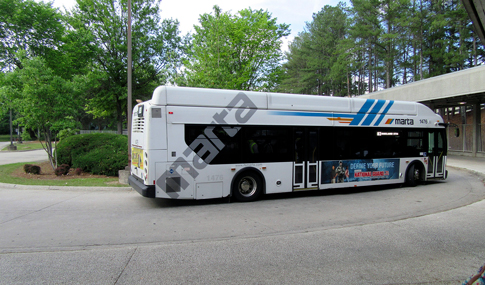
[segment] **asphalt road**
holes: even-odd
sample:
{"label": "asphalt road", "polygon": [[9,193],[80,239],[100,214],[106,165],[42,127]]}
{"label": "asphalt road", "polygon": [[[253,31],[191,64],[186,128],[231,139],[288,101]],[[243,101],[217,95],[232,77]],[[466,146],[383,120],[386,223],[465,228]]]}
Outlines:
{"label": "asphalt road", "polygon": [[[15,163],[20,162],[33,162],[44,161],[48,160],[48,157],[46,151],[41,149],[42,150],[24,151],[2,151],[0,155],[0,165]],[[2,149],[10,144],[10,142],[0,142],[0,149]]]}
{"label": "asphalt road", "polygon": [[252,203],[226,203],[220,200],[200,201],[181,201],[150,199],[142,197],[134,191],[62,190],[27,190],[0,188],[0,284],[296,284],[458,284],[475,273],[485,262],[485,187],[478,177],[468,172],[452,169],[448,180],[412,188],[404,187],[378,187],[344,189],[332,192],[311,192],[266,196],[263,200]]}

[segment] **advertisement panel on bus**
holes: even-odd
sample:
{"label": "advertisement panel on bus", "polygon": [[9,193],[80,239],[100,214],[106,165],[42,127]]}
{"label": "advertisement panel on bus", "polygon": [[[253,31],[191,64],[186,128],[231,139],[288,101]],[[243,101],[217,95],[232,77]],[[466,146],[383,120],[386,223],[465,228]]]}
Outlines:
{"label": "advertisement panel on bus", "polygon": [[322,162],[322,184],[335,183],[356,182],[367,181],[384,180],[399,179],[399,159],[362,159],[360,160],[343,160],[337,161],[335,160]]}

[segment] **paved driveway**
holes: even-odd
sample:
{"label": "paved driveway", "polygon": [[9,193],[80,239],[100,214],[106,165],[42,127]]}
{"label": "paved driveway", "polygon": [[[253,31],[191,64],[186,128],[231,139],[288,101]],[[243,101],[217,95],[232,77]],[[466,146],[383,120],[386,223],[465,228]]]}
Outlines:
{"label": "paved driveway", "polygon": [[485,261],[485,187],[479,178],[465,171],[453,170],[447,182],[437,182],[412,188],[404,187],[355,188],[330,192],[314,192],[274,195],[253,203],[224,203],[220,200],[204,201],[179,201],[148,199],[133,191],[20,190],[0,188],[0,284],[249,284],[458,284],[476,271]]}
{"label": "paved driveway", "polygon": [[[44,150],[30,150],[28,151],[0,151],[0,165],[15,163],[20,162],[36,162],[49,160],[47,154]],[[0,149],[2,149],[10,144],[10,142],[0,142]]]}

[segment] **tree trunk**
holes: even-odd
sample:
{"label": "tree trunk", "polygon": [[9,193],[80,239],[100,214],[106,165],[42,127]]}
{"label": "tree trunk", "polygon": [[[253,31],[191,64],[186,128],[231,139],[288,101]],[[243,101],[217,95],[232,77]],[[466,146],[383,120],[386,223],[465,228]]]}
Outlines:
{"label": "tree trunk", "polygon": [[473,50],[474,62],[473,66],[477,66],[477,55],[476,42],[476,38],[477,37],[473,36]]}
{"label": "tree trunk", "polygon": [[368,71],[369,75],[368,82],[369,93],[372,93],[373,86],[372,82],[372,58],[371,47],[369,47],[368,62]]}
{"label": "tree trunk", "polygon": [[54,172],[57,166],[57,163],[53,153],[52,138],[52,134],[50,130],[45,127],[44,127],[42,131],[43,134],[45,139],[45,145],[43,144],[41,140],[41,136],[39,136],[39,141],[42,145],[48,156],[50,164]]}
{"label": "tree trunk", "polygon": [[[389,39],[389,43],[387,49],[388,49],[387,53],[386,66],[386,89],[391,87],[391,72],[393,59],[392,56],[392,41],[393,40]],[[392,20],[388,19],[387,24],[387,34],[390,35],[392,30],[391,21]],[[388,3],[388,14],[389,14],[391,9],[390,7],[390,3]]]}
{"label": "tree trunk", "polygon": [[378,67],[378,61],[377,52],[374,52],[374,67],[375,65],[374,72],[374,85],[373,89],[375,91],[373,92],[378,91],[378,70],[377,65]]}

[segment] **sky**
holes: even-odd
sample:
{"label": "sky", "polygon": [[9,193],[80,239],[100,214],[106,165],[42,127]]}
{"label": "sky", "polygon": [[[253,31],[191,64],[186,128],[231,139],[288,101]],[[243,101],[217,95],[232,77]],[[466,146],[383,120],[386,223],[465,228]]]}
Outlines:
{"label": "sky", "polygon": [[[194,32],[193,26],[198,24],[199,15],[213,12],[213,6],[218,5],[224,12],[229,11],[232,15],[243,9],[248,8],[255,10],[263,9],[271,13],[273,17],[277,19],[278,24],[284,23],[290,25],[291,34],[284,41],[284,45],[283,50],[287,50],[287,43],[304,30],[306,22],[311,22],[313,13],[320,11],[326,5],[336,6],[340,0],[306,0],[302,1],[292,0],[246,0],[242,1],[228,0],[161,0],[161,15],[163,19],[173,18],[178,20],[180,24],[179,28],[182,36],[190,32]],[[53,0],[55,7],[71,9],[76,4],[75,0]]]}

